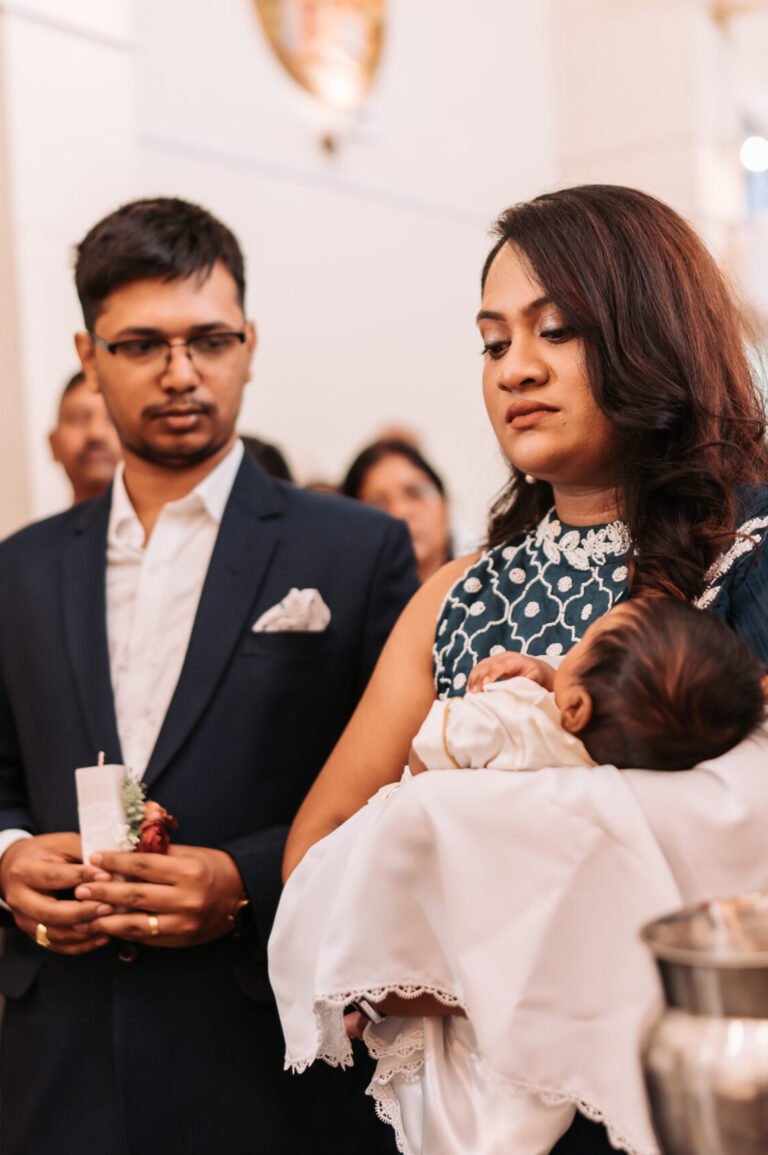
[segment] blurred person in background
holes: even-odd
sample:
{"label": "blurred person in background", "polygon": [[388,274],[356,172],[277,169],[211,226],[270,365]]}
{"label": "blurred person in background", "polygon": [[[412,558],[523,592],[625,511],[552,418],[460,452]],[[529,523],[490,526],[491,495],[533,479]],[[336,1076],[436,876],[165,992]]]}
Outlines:
{"label": "blurred person in background", "polygon": [[303,488],[312,492],[330,494],[328,495],[340,494],[339,486],[330,481],[322,479],[312,479],[305,484]]}
{"label": "blurred person in background", "polygon": [[422,439],[418,431],[414,428],[408,425],[393,424],[382,428],[373,439],[375,442],[396,440],[397,441],[404,442],[421,452],[423,448]]}
{"label": "blurred person in background", "polygon": [[444,483],[436,471],[413,444],[399,439],[388,439],[374,442],[363,449],[353,461],[341,486],[341,493],[369,504],[405,521],[408,527],[417,561],[419,578],[422,583],[452,557],[452,547],[447,498]]}
{"label": "blurred person in background", "polygon": [[102,396],[87,385],[82,371],[77,371],[66,384],[60,399],[56,425],[48,436],[53,459],[62,466],[72,487],[74,504],[89,498],[99,496],[110,484],[121,455],[118,436]]}
{"label": "blurred person in background", "polygon": [[278,446],[264,441],[257,437],[250,435],[241,435],[240,439],[243,443],[245,448],[270,476],[293,483],[295,479],[291,469],[282,451]]}

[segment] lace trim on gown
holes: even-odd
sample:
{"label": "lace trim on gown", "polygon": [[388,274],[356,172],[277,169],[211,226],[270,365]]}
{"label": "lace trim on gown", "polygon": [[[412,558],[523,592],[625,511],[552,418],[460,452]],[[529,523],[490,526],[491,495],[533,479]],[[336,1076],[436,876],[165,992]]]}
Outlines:
{"label": "lace trim on gown", "polygon": [[423,996],[431,996],[444,1005],[466,1010],[460,999],[452,993],[430,986],[410,984],[400,984],[383,987],[358,988],[317,997],[314,1006],[317,1034],[316,1049],[309,1056],[294,1056],[286,1053],[284,1068],[300,1074],[319,1059],[334,1067],[348,1067],[353,1065],[352,1047],[344,1027],[344,1010],[350,1003],[364,999],[375,1004],[392,995],[407,999],[413,999]]}
{"label": "lace trim on gown", "polygon": [[[401,1110],[393,1082],[416,1082],[420,1079],[424,1064],[424,1032],[421,1019],[407,1020],[400,1019],[401,1027],[391,1043],[382,1036],[383,1026],[372,1025],[366,1028],[364,1039],[369,1052],[377,1061],[375,1073],[366,1093],[373,1098],[377,1116],[393,1128],[398,1150],[402,1155],[411,1155],[403,1123]],[[545,1104],[553,1106],[569,1105],[592,1121],[604,1126],[612,1147],[629,1155],[659,1155],[656,1147],[639,1147],[631,1144],[599,1109],[581,1099],[570,1097],[530,1083],[501,1080],[491,1069],[486,1067],[488,1080],[502,1083],[512,1095],[537,1095]]]}

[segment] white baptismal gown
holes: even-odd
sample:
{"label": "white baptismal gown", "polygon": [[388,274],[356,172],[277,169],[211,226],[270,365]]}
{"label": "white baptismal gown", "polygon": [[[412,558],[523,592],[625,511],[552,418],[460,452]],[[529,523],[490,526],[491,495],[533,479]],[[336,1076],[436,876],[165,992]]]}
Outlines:
{"label": "white baptismal gown", "polygon": [[428,769],[464,768],[513,770],[536,770],[544,767],[594,765],[582,742],[562,728],[559,711],[553,694],[525,676],[487,683],[482,692],[435,701],[413,742],[414,749]]}
{"label": "white baptismal gown", "polygon": [[[397,1101],[401,1146],[412,1155],[461,1155],[469,1151],[486,1155],[546,1155],[571,1123],[576,1110],[570,1102],[551,1102],[532,1092],[511,1091],[507,1083],[491,1078],[478,1052],[473,1026],[467,1019],[456,1016],[423,1019],[423,1063],[416,1078],[395,1061],[389,1086]],[[534,770],[547,766],[594,765],[582,743],[563,729],[553,694],[526,677],[516,677],[486,684],[481,692],[434,702],[413,742],[414,749],[429,770],[466,769]],[[394,1047],[386,1040],[392,1029],[384,1025],[370,1033],[369,1044],[380,1051],[380,1087],[387,1056],[405,1045],[409,1028],[398,1030],[399,1042]]]}

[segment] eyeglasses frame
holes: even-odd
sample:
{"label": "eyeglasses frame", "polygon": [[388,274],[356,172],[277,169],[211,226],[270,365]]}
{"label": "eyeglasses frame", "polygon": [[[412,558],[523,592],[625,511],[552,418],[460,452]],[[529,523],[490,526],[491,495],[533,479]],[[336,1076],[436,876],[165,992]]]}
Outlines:
{"label": "eyeglasses frame", "polygon": [[[185,340],[180,338],[172,340],[160,337],[152,338],[166,346],[166,353],[165,368],[170,365],[173,348],[185,348],[187,356],[192,364],[195,365],[193,353],[189,346],[191,341],[208,337],[225,335],[236,337],[241,345],[245,344],[247,337],[247,330],[219,330],[198,334]],[[88,330],[89,335],[94,342],[103,348],[113,356],[118,354],[122,346],[143,339],[139,337],[129,338],[114,342],[108,342],[93,331]]]}

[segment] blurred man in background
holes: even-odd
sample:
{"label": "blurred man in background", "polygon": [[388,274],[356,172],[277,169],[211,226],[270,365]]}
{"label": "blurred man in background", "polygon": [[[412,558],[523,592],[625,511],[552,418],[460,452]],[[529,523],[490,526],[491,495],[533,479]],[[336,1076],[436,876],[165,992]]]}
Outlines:
{"label": "blurred man in background", "polygon": [[56,425],[48,437],[53,459],[62,466],[72,487],[74,504],[101,494],[111,482],[121,454],[117,433],[101,395],[87,385],[83,372],[79,371],[71,377],[65,386],[60,401]]}

